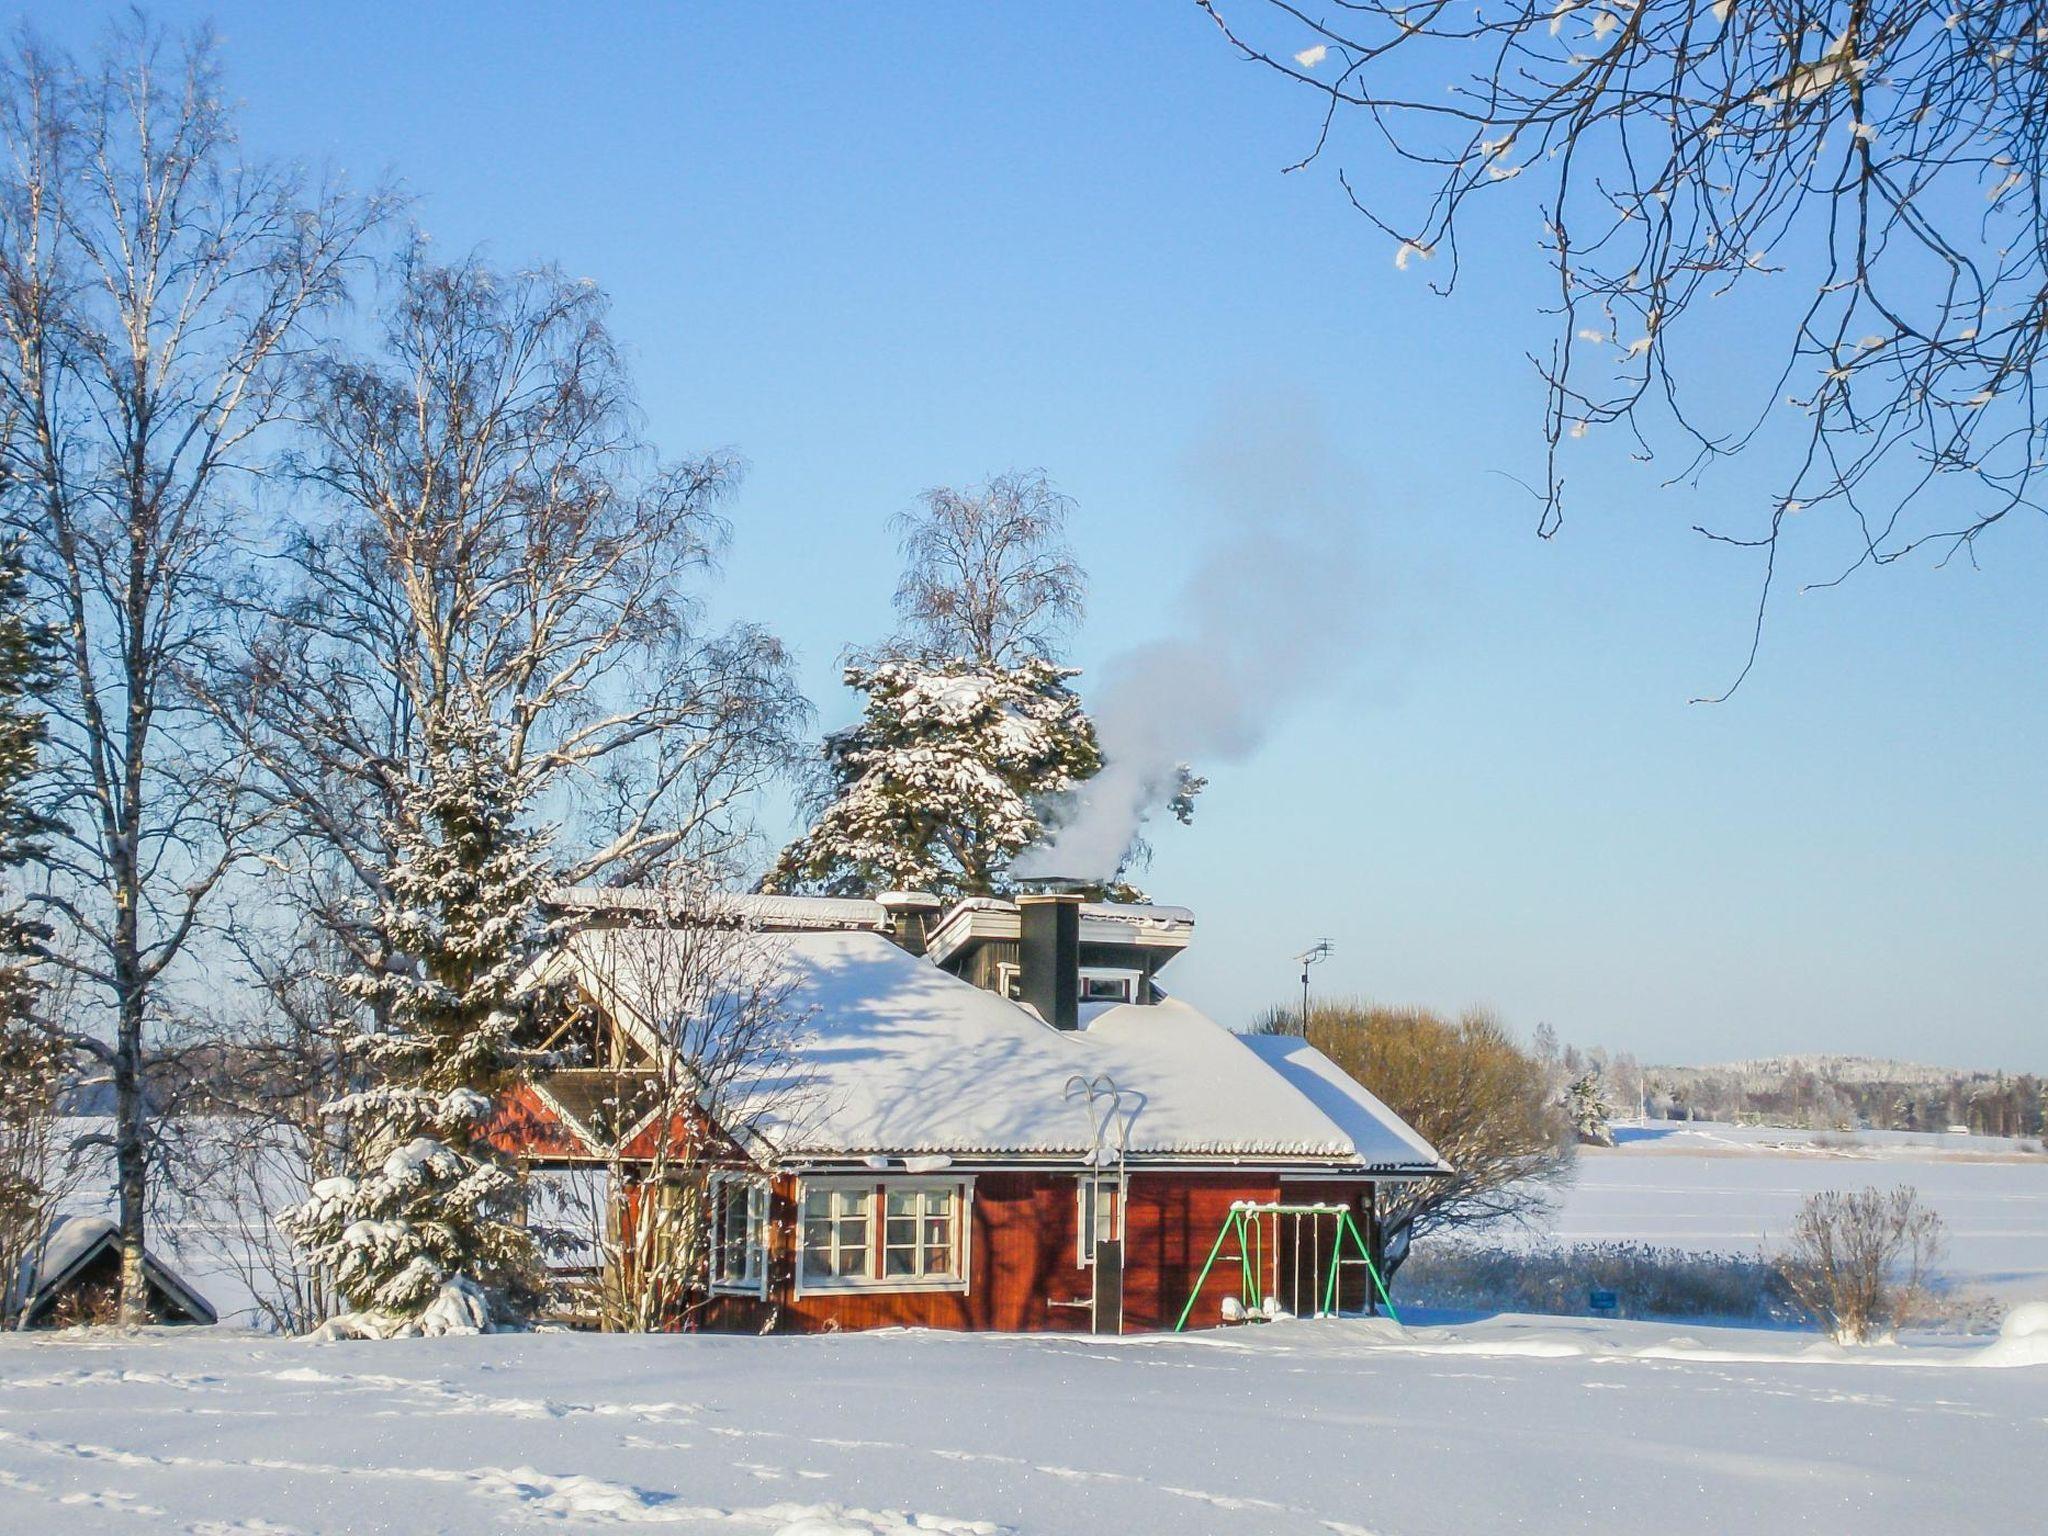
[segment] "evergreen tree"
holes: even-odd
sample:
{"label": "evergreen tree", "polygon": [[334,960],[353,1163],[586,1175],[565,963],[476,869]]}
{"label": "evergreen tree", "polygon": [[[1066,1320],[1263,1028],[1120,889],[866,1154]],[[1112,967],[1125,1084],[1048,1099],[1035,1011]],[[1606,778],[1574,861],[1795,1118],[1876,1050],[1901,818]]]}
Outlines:
{"label": "evergreen tree", "polygon": [[[1086,578],[1063,537],[1071,502],[1034,470],[1004,474],[967,489],[936,488],[898,522],[905,567],[895,597],[901,628],[881,649],[855,656],[844,680],[866,699],[861,721],[823,742],[811,829],[786,848],[764,882],[765,889],[858,896],[893,887],[955,897],[1002,894],[1010,888],[1009,865],[1018,854],[1050,833],[1047,815],[1062,796],[1103,769],[1098,737],[1070,684],[1078,671],[1060,664],[1060,640],[1081,617]],[[1168,803],[1173,816],[1185,823],[1204,781],[1183,766]],[[1120,870],[1100,891],[1114,900],[1144,900]],[[1134,838],[1123,864],[1142,863],[1150,851]]]}
{"label": "evergreen tree", "polygon": [[[34,1017],[38,986],[30,966],[49,930],[28,917],[15,900],[0,901],[0,1277],[11,1276],[39,1238],[49,1214],[51,1131],[65,1054],[57,1039]],[[36,809],[31,790],[44,723],[30,703],[48,672],[50,634],[28,617],[25,574],[20,544],[0,543],[0,874],[12,874],[39,856],[41,835],[49,825]]]}
{"label": "evergreen tree", "polygon": [[811,829],[785,849],[768,880],[768,888],[860,896],[888,887],[955,896],[998,894],[1007,888],[1007,864],[1045,833],[1041,805],[1099,770],[1102,761],[1091,725],[1069,683],[1076,671],[1033,656],[1014,664],[893,660],[847,667],[844,678],[867,699],[861,721],[823,743],[826,782]]}
{"label": "evergreen tree", "polygon": [[1611,1108],[1598,1072],[1588,1070],[1573,1079],[1566,1090],[1566,1111],[1579,1143],[1602,1146],[1613,1146],[1614,1140],[1610,1125]]}
{"label": "evergreen tree", "polygon": [[517,826],[523,797],[505,767],[501,736],[478,711],[451,710],[428,727],[426,771],[391,836],[400,857],[388,873],[389,896],[381,921],[410,968],[346,980],[346,988],[386,1021],[348,1042],[365,1085],[330,1106],[346,1125],[354,1175],[323,1180],[283,1224],[359,1313],[342,1327],[352,1333],[416,1332],[517,1323],[540,1297],[540,1234],[522,1222],[522,1187],[507,1159],[485,1140],[500,1095],[532,1062],[517,1040],[529,1004],[521,977],[553,936],[538,911],[548,876],[546,840]]}

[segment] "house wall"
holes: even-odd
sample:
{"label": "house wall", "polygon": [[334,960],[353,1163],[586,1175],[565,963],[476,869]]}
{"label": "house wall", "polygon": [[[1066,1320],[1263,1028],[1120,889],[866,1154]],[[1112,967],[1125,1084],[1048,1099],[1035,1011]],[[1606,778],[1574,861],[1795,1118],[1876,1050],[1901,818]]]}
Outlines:
{"label": "house wall", "polygon": [[[771,1205],[770,1295],[766,1303],[748,1298],[722,1298],[706,1320],[715,1328],[806,1332],[905,1326],[984,1331],[1087,1331],[1093,1272],[1077,1264],[1079,1206],[1076,1176],[1050,1173],[983,1173],[974,1180],[969,1287],[965,1292],[892,1292],[862,1289],[796,1290],[796,1182],[778,1180]],[[1170,1330],[1178,1319],[1234,1202],[1311,1199],[1371,1204],[1369,1182],[1323,1181],[1311,1187],[1266,1176],[1164,1172],[1133,1175],[1125,1228],[1125,1331]],[[1232,1243],[1210,1272],[1189,1319],[1189,1327],[1211,1327],[1221,1322],[1223,1297],[1240,1293],[1241,1280]],[[1260,1257],[1262,1288],[1270,1293],[1288,1277],[1281,1254],[1266,1250]],[[1351,1306],[1363,1304],[1362,1286],[1347,1286]]]}
{"label": "house wall", "polygon": [[[724,1330],[805,1332],[909,1326],[978,1331],[1087,1331],[1093,1271],[1078,1264],[1079,1180],[1072,1172],[985,1172],[973,1175],[968,1288],[964,1291],[894,1291],[860,1288],[798,1290],[799,1180],[781,1175],[770,1188],[767,1298],[720,1296],[704,1313],[705,1326]],[[1372,1183],[1358,1179],[1303,1179],[1225,1172],[1158,1171],[1133,1174],[1125,1220],[1124,1309],[1126,1332],[1173,1328],[1235,1202],[1311,1202],[1348,1205],[1378,1259],[1378,1235],[1372,1225]],[[1298,1295],[1313,1298],[1328,1258],[1327,1238],[1311,1225],[1299,1245],[1286,1233],[1277,1248],[1268,1240],[1260,1257],[1261,1289],[1291,1304]],[[547,1164],[568,1153],[574,1142],[541,1102],[524,1089],[515,1089],[491,1138],[504,1149]],[[1189,1327],[1218,1326],[1224,1297],[1241,1293],[1236,1244],[1229,1244],[1212,1269],[1189,1317]],[[1369,1278],[1354,1266],[1341,1275],[1340,1306],[1351,1311],[1367,1306]],[[626,1156],[651,1156],[658,1130],[650,1127]],[[670,1134],[685,1140],[689,1130],[674,1124]],[[1296,1262],[1304,1268],[1303,1284],[1296,1286]]]}

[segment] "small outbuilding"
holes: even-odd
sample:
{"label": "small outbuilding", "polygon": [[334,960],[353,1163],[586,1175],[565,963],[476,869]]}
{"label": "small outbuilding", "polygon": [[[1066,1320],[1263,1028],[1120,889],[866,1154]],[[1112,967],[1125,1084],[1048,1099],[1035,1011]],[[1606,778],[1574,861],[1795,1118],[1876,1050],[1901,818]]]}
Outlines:
{"label": "small outbuilding", "polygon": [[[18,1327],[23,1329],[61,1327],[85,1322],[112,1321],[118,1310],[121,1259],[119,1231],[114,1221],[99,1216],[76,1215],[58,1220],[21,1279],[22,1297]],[[154,1254],[144,1250],[144,1266],[150,1320],[155,1323],[212,1325],[219,1320],[211,1304]]]}

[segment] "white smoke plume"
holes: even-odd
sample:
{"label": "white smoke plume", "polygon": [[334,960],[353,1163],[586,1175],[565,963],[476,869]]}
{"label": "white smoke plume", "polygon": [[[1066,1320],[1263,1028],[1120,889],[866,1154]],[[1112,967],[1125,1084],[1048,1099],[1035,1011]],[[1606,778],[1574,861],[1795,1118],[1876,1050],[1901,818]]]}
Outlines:
{"label": "white smoke plume", "polygon": [[1017,876],[1105,880],[1115,873],[1145,821],[1167,804],[1184,763],[1198,772],[1249,759],[1293,709],[1336,688],[1354,668],[1370,604],[1361,549],[1362,502],[1357,475],[1347,472],[1311,409],[1294,400],[1232,410],[1192,465],[1195,501],[1209,513],[1208,543],[1176,600],[1176,632],[1119,654],[1104,666],[1091,708],[1105,759],[1104,770],[1053,808],[1054,837],[1015,862]]}

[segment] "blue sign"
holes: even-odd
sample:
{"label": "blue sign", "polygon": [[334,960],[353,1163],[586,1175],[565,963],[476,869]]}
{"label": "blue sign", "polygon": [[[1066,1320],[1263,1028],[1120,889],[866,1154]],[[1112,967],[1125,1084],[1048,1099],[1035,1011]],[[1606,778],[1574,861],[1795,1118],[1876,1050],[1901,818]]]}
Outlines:
{"label": "blue sign", "polygon": [[1589,1292],[1589,1306],[1596,1311],[1613,1311],[1618,1309],[1618,1295],[1615,1291],[1595,1289]]}

